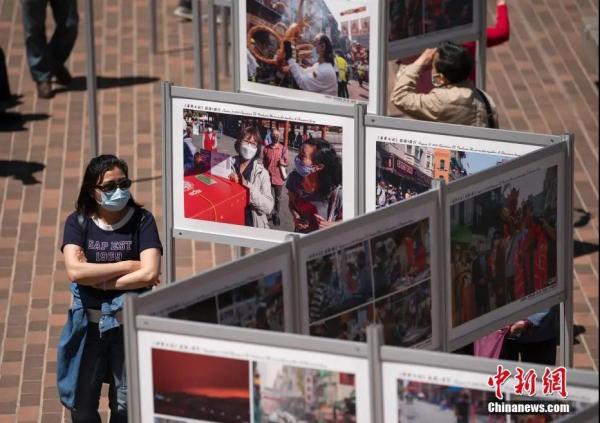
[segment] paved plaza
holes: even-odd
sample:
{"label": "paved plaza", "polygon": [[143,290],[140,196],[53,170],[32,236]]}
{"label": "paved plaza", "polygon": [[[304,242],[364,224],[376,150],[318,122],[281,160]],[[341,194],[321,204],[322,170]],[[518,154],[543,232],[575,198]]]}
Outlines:
{"label": "paved plaza", "polygon": [[[79,3],[81,15],[79,37],[68,64],[75,80],[70,89],[61,89],[52,100],[37,99],[26,61],[20,0],[0,0],[0,45],[5,51],[12,92],[22,95],[23,104],[11,110],[14,114],[2,117],[0,131],[0,422],[60,422],[70,420],[59,401],[56,387],[56,345],[71,300],[60,247],[65,217],[73,210],[83,172],[89,158],[83,16],[83,2]],[[488,50],[488,91],[497,102],[502,129],[558,134],[568,131],[576,133],[574,206],[590,214],[576,212],[574,218],[579,224],[575,231],[577,257],[574,264],[575,321],[588,329],[575,349],[575,367],[598,370],[598,252],[598,232],[598,50],[588,48],[584,20],[599,17],[597,0],[508,0],[511,34],[509,43]],[[192,25],[172,15],[178,0],[157,0],[159,53],[151,54],[149,48],[148,0],[101,0],[94,1],[98,75],[99,79],[98,106],[101,153],[115,153],[129,163],[135,198],[155,214],[162,225],[161,87],[160,80],[168,80],[177,85],[193,86]],[[184,277],[232,260],[234,249],[230,246],[177,240],[177,277]],[[221,71],[221,88],[230,88],[229,77]],[[489,0],[489,16],[492,20],[496,3]],[[101,403],[106,422],[106,395]],[[52,17],[48,12],[48,31],[52,30]]]}

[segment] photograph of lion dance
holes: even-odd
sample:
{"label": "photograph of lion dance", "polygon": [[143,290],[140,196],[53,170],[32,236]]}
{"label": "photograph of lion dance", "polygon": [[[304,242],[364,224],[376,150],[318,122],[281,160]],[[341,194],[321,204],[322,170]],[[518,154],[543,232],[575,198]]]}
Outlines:
{"label": "photograph of lion dance", "polygon": [[246,0],[247,22],[247,63],[248,81],[285,88],[295,89],[367,102],[369,98],[369,40],[370,18],[367,11],[366,2],[354,2],[350,8],[347,0]]}

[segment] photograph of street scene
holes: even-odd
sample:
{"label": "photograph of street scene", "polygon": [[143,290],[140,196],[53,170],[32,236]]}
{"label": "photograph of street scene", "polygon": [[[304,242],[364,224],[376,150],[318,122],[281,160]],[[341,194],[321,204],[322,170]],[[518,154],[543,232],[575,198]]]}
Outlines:
{"label": "photograph of street scene", "polygon": [[365,102],[369,101],[369,79],[370,17],[367,7],[367,1],[327,0],[246,0],[246,17],[247,69],[248,81],[282,88],[295,89]]}
{"label": "photograph of street scene", "polygon": [[451,206],[450,228],[451,238],[452,322],[455,327],[526,296],[541,290],[556,282],[557,270],[557,244],[556,239],[558,172],[556,165],[516,179],[504,185]]}
{"label": "photograph of street scene", "polygon": [[169,313],[168,318],[202,322],[249,328],[278,331],[284,331],[284,305],[282,272],[278,271],[206,299]]}
{"label": "photograph of street scene", "polygon": [[265,119],[242,115],[236,115],[184,109],[183,118],[184,214],[186,218],[303,233],[311,232],[342,219],[342,128],[328,125],[311,125],[287,120]]}
{"label": "photograph of street scene", "polygon": [[219,423],[250,423],[250,382],[249,377],[250,365],[248,361],[152,348],[152,366],[154,401],[154,414]]}
{"label": "photograph of street scene", "polygon": [[506,415],[493,415],[488,413],[487,403],[496,400],[493,392],[462,388],[457,386],[447,386],[411,381],[400,380],[397,385],[398,393],[398,423],[421,422],[450,423],[476,423],[480,422],[493,423],[502,423],[506,421]]}
{"label": "photograph of street scene", "polygon": [[369,325],[373,323],[374,309],[373,304],[366,305],[338,315],[334,317],[314,324],[310,326],[310,335],[347,340],[357,342],[366,342],[366,330]]}
{"label": "photograph of street scene", "polygon": [[419,36],[470,24],[473,22],[473,0],[389,0],[389,41],[398,41],[412,37]]}
{"label": "photograph of street scene", "polygon": [[350,245],[308,261],[306,265],[309,301],[309,330],[311,335],[322,336],[364,342],[366,327],[375,320],[383,321],[387,327],[385,342],[390,345],[412,346],[431,337],[430,243],[429,219],[425,219]]}
{"label": "photograph of street scene", "polygon": [[373,296],[373,283],[367,242],[362,242],[331,254],[315,259],[307,264],[309,283],[309,311],[311,322],[319,320],[363,304],[371,300]]}
{"label": "photograph of street scene", "polygon": [[324,423],[356,423],[356,401],[355,378],[353,374],[297,367],[273,362],[253,362],[254,384],[254,414],[253,423],[285,422]]}
{"label": "photograph of street scene", "polygon": [[377,209],[410,198],[415,195],[428,191],[431,187],[432,181],[442,179],[447,183],[481,171],[508,161],[512,157],[446,149],[446,148],[427,148],[411,145],[378,141],[376,145],[376,181],[375,200]]}
{"label": "photograph of street scene", "polygon": [[[516,403],[520,401],[531,403],[538,403],[551,402],[558,405],[569,405],[569,415],[580,412],[592,404],[578,401],[558,399],[551,397],[532,398],[526,395],[520,395],[510,394],[510,401]],[[514,423],[547,423],[559,420],[565,418],[565,414],[545,412],[547,413],[531,414],[511,414],[510,417],[509,422]]]}
{"label": "photograph of street scene", "polygon": [[417,223],[396,229],[378,236],[370,240],[370,249],[372,257],[375,286],[375,296],[379,297],[405,289],[430,277],[431,272],[430,268],[429,221],[425,219]]}
{"label": "photograph of street scene", "polygon": [[379,300],[375,304],[375,310],[376,322],[383,325],[385,344],[406,347],[418,344],[430,338],[432,331],[431,302],[431,291],[430,280],[420,284],[400,293],[394,294]]}

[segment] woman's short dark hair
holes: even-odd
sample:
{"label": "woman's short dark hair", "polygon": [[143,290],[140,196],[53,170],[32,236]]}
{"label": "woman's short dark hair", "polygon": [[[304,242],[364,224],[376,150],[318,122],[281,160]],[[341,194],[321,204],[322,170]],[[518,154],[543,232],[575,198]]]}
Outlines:
{"label": "woman's short dark hair", "polygon": [[[101,183],[106,172],[118,167],[128,179],[128,167],[126,162],[113,155],[101,155],[92,159],[87,166],[82,183],[77,201],[75,207],[78,213],[85,216],[90,216],[97,213],[99,206],[95,198],[95,190],[97,185]],[[127,205],[138,208],[143,207],[131,197]]]}
{"label": "woman's short dark hair", "polygon": [[317,42],[321,44],[325,44],[325,48],[324,57],[325,61],[329,63],[333,66],[335,66],[334,63],[334,55],[332,43],[330,39],[326,34],[321,33],[316,36]]}
{"label": "woman's short dark hair", "polygon": [[304,143],[315,146],[316,150],[315,157],[313,161],[313,165],[323,165],[323,169],[318,174],[318,189],[320,196],[327,197],[335,187],[342,184],[342,162],[340,157],[330,143],[320,138],[311,138]]}
{"label": "woman's short dark hair", "polygon": [[244,139],[250,136],[256,141],[257,145],[257,151],[253,159],[260,157],[262,145],[263,141],[262,142],[262,137],[259,130],[256,126],[249,126],[242,129],[237,139],[234,144],[234,148],[237,153],[241,155],[240,149],[241,143]]}
{"label": "woman's short dark hair", "polygon": [[435,66],[438,72],[442,74],[451,84],[459,83],[465,81],[471,73],[473,65],[473,61],[467,49],[450,41],[444,41],[438,45]]}

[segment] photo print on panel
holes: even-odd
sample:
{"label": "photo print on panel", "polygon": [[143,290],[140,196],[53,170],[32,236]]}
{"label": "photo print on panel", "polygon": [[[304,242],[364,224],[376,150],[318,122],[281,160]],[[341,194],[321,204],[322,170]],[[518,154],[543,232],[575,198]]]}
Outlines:
{"label": "photo print on panel", "polygon": [[321,252],[313,254],[305,264],[308,283],[309,330],[311,335],[330,337],[362,342],[366,342],[366,327],[375,321],[384,325],[385,344],[403,346],[417,346],[431,339],[432,332],[431,305],[430,235],[429,218],[405,226],[369,237],[359,242],[332,249],[325,254]]}
{"label": "photo print on panel", "polygon": [[381,40],[378,36],[378,2],[365,0],[290,0],[274,1],[240,0],[240,56],[241,90],[313,101],[328,101],[341,104],[359,102],[368,103],[370,112],[375,112],[376,83],[377,43]]}
{"label": "photo print on panel", "polygon": [[528,297],[539,294],[555,284],[557,280],[557,267],[558,165],[537,169],[490,190],[485,191],[451,205],[450,212],[452,312],[452,326],[457,327],[487,313]]}

